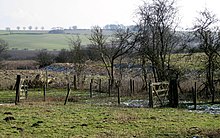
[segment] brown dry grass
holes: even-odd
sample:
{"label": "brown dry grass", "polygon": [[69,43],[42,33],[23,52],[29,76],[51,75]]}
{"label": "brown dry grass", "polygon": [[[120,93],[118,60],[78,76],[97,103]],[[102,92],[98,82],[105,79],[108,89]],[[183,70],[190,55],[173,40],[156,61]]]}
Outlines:
{"label": "brown dry grass", "polygon": [[18,60],[20,61],[16,60],[11,60],[13,61],[5,61],[2,63],[3,67],[2,69],[6,70],[10,70],[23,69],[37,69],[38,65],[37,67],[37,62],[33,60]]}

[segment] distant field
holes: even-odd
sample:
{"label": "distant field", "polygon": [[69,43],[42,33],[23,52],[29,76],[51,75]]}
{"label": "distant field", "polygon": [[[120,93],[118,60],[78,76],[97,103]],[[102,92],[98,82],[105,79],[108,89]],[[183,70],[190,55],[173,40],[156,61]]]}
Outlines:
{"label": "distant field", "polygon": [[[11,35],[9,32],[4,31],[0,31],[0,38],[6,40],[9,44],[9,48],[12,49],[25,50],[23,49],[30,50],[37,50],[41,49],[54,50],[59,50],[63,48],[67,49],[69,48],[68,43],[68,38],[72,37],[73,35],[75,38],[76,34],[48,34],[47,31],[12,31]],[[81,33],[83,34],[79,34],[81,39],[82,39],[82,45],[86,45],[89,44],[89,39],[88,41],[89,34]]]}

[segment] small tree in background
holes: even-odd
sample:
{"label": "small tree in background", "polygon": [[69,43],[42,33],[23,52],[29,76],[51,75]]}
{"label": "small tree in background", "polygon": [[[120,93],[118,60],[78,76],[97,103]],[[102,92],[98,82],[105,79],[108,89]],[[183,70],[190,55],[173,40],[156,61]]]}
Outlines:
{"label": "small tree in background", "polygon": [[0,67],[2,67],[1,61],[7,58],[8,57],[9,57],[6,52],[7,52],[8,48],[8,44],[5,40],[1,39],[0,40]]}
{"label": "small tree in background", "polygon": [[215,74],[218,67],[218,60],[217,60],[220,55],[219,56],[220,44],[220,31],[218,26],[217,26],[219,22],[215,15],[210,12],[209,10],[205,9],[205,10],[199,13],[199,16],[196,20],[194,28],[195,32],[194,33],[195,37],[199,40],[199,44],[198,46],[200,50],[204,53],[206,57],[204,63],[205,63],[206,77],[206,85],[209,91],[211,92],[212,96],[212,101],[214,104],[215,90],[216,89],[214,84]]}
{"label": "small tree in background", "polygon": [[90,44],[91,45],[87,45],[86,49],[85,47],[87,57],[89,60],[96,61],[100,61],[100,57],[98,52],[97,51],[97,50],[94,46]]}
{"label": "small tree in background", "polygon": [[17,26],[17,30],[19,31],[20,30],[20,26]]}
{"label": "small tree in background", "polygon": [[54,57],[55,59],[54,55],[50,54],[49,52],[45,50],[42,50],[37,54],[36,59],[37,63],[38,61],[39,67],[40,68],[41,68],[49,65],[53,63],[54,63]]}
{"label": "small tree in background", "polygon": [[78,86],[81,83],[79,82],[83,80],[83,74],[82,74],[85,68],[85,64],[86,58],[84,50],[82,48],[81,42],[82,44],[80,37],[79,38],[78,34],[76,38],[74,37],[69,38],[70,55],[69,58],[70,56],[70,62],[74,63],[74,70],[76,74]]}
{"label": "small tree in background", "polygon": [[70,52],[66,49],[61,49],[61,50],[55,59],[57,63],[66,63],[70,62]]}
{"label": "small tree in background", "polygon": [[138,52],[139,50],[139,55],[142,60],[143,69],[145,80],[146,82],[146,72],[145,68],[147,61],[150,61],[155,81],[155,82],[168,80],[170,75],[168,73],[169,69],[170,71],[170,66],[171,54],[175,48],[178,44],[178,40],[176,36],[176,30],[177,22],[176,24],[177,19],[176,16],[177,10],[175,6],[175,1],[173,0],[151,0],[147,2],[145,2],[141,7],[140,5],[139,10],[137,14],[139,17],[139,22],[138,26],[137,24],[139,41],[139,47]]}
{"label": "small tree in background", "polygon": [[93,26],[91,37],[89,38],[93,46],[96,48],[100,58],[103,63],[108,74],[109,78],[111,81],[111,87],[112,87],[115,81],[114,70],[114,65],[116,60],[127,54],[128,54],[128,52],[132,50],[135,44],[135,41],[131,41],[133,36],[135,35],[128,30],[124,30],[120,28],[117,29],[115,33],[110,40],[107,41],[108,37],[104,35],[102,30],[100,27],[96,26],[94,28]]}
{"label": "small tree in background", "polygon": [[28,29],[31,30],[32,30],[32,26],[29,26]]}
{"label": "small tree in background", "polygon": [[11,35],[11,28],[10,27],[6,27],[6,31],[8,31]]}

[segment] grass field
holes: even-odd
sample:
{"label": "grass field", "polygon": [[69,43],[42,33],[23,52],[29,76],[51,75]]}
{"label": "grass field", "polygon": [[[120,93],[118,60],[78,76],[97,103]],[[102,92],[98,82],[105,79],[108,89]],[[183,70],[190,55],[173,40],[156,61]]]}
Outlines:
{"label": "grass field", "polygon": [[192,138],[193,136],[210,137],[220,137],[220,116],[216,115],[191,113],[182,109],[173,109],[169,108],[159,109],[133,108],[111,107],[103,107],[85,104],[69,103],[65,106],[61,103],[35,102],[37,103],[27,103],[17,106],[1,105],[0,112],[0,137],[81,137],[92,137],[96,138],[111,137],[139,137],[143,138],[164,137],[170,138],[173,137],[187,137]]}
{"label": "grass field", "polygon": [[[71,100],[64,106],[64,101],[67,90],[59,90],[51,90],[47,92],[47,98],[46,102],[43,102],[43,94],[33,91],[29,94],[29,98],[34,98],[36,102],[29,100],[24,103],[24,99],[20,104],[16,106],[12,104],[8,105],[0,105],[0,137],[75,137],[86,137],[99,138],[112,137],[116,138],[123,137],[132,138],[130,137],[149,138],[173,138],[186,137],[191,138],[196,137],[209,137],[218,138],[220,135],[220,115],[205,114],[190,112],[188,110],[180,108],[179,109],[169,108],[126,108],[121,106],[117,106],[117,103],[111,106],[105,105],[99,106],[95,104],[103,99],[99,97],[88,98],[89,94],[84,91],[75,91],[70,93],[70,96],[80,97],[83,99]],[[14,99],[15,92],[9,91],[0,91],[0,99]],[[81,97],[88,97],[85,99]],[[52,97],[56,99],[55,101]],[[113,97],[108,98],[112,99]]]}
{"label": "grass field", "polygon": [[[5,40],[9,43],[9,47],[10,49],[14,49],[23,50],[23,49],[34,50],[46,49],[51,50],[59,50],[63,48],[68,49],[69,49],[68,42],[68,38],[71,38],[73,35],[74,37],[77,35],[65,34],[50,34],[43,32],[42,33],[36,32],[32,32],[14,33],[10,34],[6,32],[2,31],[0,31],[0,38]],[[89,40],[88,39],[89,35],[85,34],[79,34],[82,41],[82,45],[86,45],[89,44]]]}
{"label": "grass field", "polygon": [[[91,31],[86,29],[77,29],[79,30],[66,31],[66,34],[48,34],[48,30],[30,30],[12,30],[11,33],[7,31],[3,30],[0,30],[0,38],[5,40],[9,43],[9,47],[10,49],[14,49],[23,50],[23,49],[34,50],[46,49],[51,50],[59,50],[63,48],[68,49],[69,49],[68,42],[68,38],[75,37],[77,36],[75,35],[79,35],[82,41],[82,45],[86,45],[91,43],[90,42],[88,38],[90,37]],[[109,36],[112,35],[113,32],[109,30],[104,30],[103,32],[104,34]]]}

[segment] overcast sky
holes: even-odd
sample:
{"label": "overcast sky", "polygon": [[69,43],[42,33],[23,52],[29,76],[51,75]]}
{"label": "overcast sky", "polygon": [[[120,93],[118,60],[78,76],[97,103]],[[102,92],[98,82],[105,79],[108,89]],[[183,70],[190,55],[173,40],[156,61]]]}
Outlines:
{"label": "overcast sky", "polygon": [[[25,26],[27,27],[31,25],[33,27],[38,26],[39,29],[42,25],[47,29],[60,26],[66,28],[76,25],[80,28],[91,28],[91,26],[98,25],[102,27],[107,24],[119,24],[130,25],[134,24],[135,18],[135,11],[137,10],[138,6],[142,4],[144,0],[0,0],[0,29],[4,29],[8,27],[15,30],[17,26],[23,27]],[[206,7],[210,9],[219,17],[220,15],[220,0],[177,0],[177,4],[179,8],[179,17],[182,18],[181,21],[180,26],[184,28],[191,27],[194,19],[198,14],[198,12]]]}

